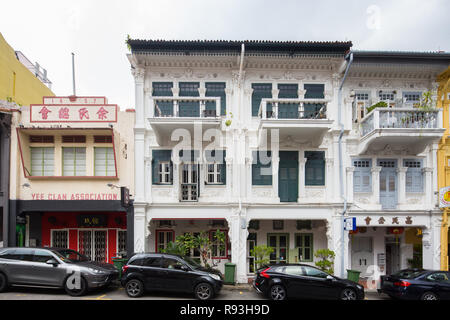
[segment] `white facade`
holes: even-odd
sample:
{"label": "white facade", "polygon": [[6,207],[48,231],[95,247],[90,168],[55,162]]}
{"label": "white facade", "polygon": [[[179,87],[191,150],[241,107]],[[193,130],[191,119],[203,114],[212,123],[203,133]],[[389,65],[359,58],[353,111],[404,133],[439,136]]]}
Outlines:
{"label": "white facade", "polygon": [[[335,274],[352,267],[352,243],[360,234],[351,237],[345,232],[343,254],[341,233],[344,202],[340,195],[339,150],[338,95],[345,68],[344,51],[332,54],[323,52],[287,54],[268,52],[197,53],[193,49],[189,55],[149,50],[129,55],[135,83],[136,112],[135,133],[135,195],[134,252],[157,250],[157,231],[173,230],[176,237],[185,232],[217,229],[210,221],[224,219],[229,240],[228,259],[220,259],[219,267],[223,269],[223,263],[229,261],[237,264],[236,281],[246,283],[249,276],[248,234],[255,233],[257,246],[276,240],[278,259],[284,258],[291,262],[313,263],[312,250],[328,248],[335,252]],[[370,229],[367,234],[375,233],[371,261],[376,264],[377,254],[385,250],[382,231],[391,226],[417,227],[423,229],[423,259],[425,268],[439,268],[439,249],[440,211],[436,207],[436,147],[442,132],[442,122],[436,122],[436,129],[399,131],[386,136],[382,129],[361,138],[359,125],[354,124],[352,113],[354,106],[353,91],[359,90],[361,81],[364,90],[376,91],[380,88],[391,88],[402,91],[402,86],[396,87],[397,82],[410,88],[410,82],[423,92],[433,84],[427,79],[407,80],[401,77],[386,81],[386,76],[370,78],[362,74],[350,73],[342,93],[342,117],[344,133],[342,141],[344,178],[343,184],[348,206],[344,216],[356,216],[358,227],[378,227],[378,231]],[[202,157],[194,163],[201,169],[192,169],[190,161],[178,157],[178,151],[184,147],[204,153],[205,149],[225,150],[226,184],[208,184],[207,159]],[[380,203],[380,172],[379,159],[397,159],[397,202],[394,209],[383,209]],[[255,183],[252,178],[253,150],[271,150],[271,184]],[[406,170],[402,160],[420,158],[424,177],[423,192],[405,193]],[[354,159],[372,159],[370,190],[364,193],[354,192]],[[171,183],[161,183],[164,172],[155,171],[154,150],[172,150],[170,157]],[[225,83],[226,115],[219,116],[221,99],[207,94],[208,83]],[[251,110],[255,84],[271,84],[270,97],[262,98],[257,113]],[[307,235],[312,243],[310,258],[299,258],[297,238]],[[180,95],[182,83],[199,83],[198,96]],[[154,83],[171,82],[170,97],[155,94]],[[201,109],[194,117],[181,116],[181,105],[190,103]],[[280,84],[298,88],[294,98],[280,97]],[[296,118],[281,116],[287,101],[296,105]],[[310,97],[308,92],[310,85],[321,85],[323,97]],[[403,267],[412,249],[404,247],[401,254]],[[194,191],[187,185],[191,176],[199,174]],[[159,220],[172,220],[176,226],[162,226]],[[281,190],[289,190],[288,201],[280,198]],[[250,221],[259,221],[259,229],[251,229]],[[310,113],[311,103],[320,107]],[[385,224],[377,223],[380,216],[385,218]],[[207,105],[213,106],[211,111],[204,111]],[[169,109],[161,110],[168,101]],[[391,223],[398,216],[399,224]],[[283,220],[281,227],[274,220]],[[401,147],[409,144],[411,151]],[[320,164],[316,171],[312,163]],[[371,218],[369,226],[366,222],[367,217]],[[315,163],[314,156],[321,158]],[[344,265],[341,269],[342,254]]]}

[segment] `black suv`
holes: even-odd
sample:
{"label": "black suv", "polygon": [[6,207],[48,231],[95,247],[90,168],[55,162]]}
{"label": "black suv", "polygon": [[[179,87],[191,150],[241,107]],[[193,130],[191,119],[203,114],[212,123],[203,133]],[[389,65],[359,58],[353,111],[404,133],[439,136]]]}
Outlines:
{"label": "black suv", "polygon": [[212,298],[221,290],[223,283],[223,278],[219,270],[212,269],[208,269],[201,266],[193,259],[176,255],[157,253],[144,253],[134,255],[123,268],[123,273],[121,283],[125,288],[129,297],[139,297],[146,291],[166,291],[194,293],[195,298],[202,300],[207,300]]}

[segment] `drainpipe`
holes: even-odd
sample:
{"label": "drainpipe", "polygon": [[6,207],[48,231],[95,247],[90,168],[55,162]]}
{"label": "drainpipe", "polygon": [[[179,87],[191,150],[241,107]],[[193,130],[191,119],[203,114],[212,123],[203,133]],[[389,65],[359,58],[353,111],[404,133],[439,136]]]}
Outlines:
{"label": "drainpipe", "polygon": [[344,59],[348,62],[347,63],[344,76],[341,82],[338,93],[338,124],[341,128],[340,131],[338,143],[339,159],[339,166],[340,188],[340,192],[341,198],[344,202],[344,206],[343,211],[341,215],[341,237],[342,241],[341,250],[341,267],[340,274],[343,278],[345,273],[344,267],[345,257],[344,259],[345,248],[344,235],[345,237],[344,224],[344,218],[347,211],[347,200],[346,196],[344,192],[344,186],[343,182],[344,176],[343,168],[342,149],[342,139],[344,132],[344,125],[342,122],[342,90],[343,86],[348,74],[348,72],[353,61],[353,52],[349,52]]}

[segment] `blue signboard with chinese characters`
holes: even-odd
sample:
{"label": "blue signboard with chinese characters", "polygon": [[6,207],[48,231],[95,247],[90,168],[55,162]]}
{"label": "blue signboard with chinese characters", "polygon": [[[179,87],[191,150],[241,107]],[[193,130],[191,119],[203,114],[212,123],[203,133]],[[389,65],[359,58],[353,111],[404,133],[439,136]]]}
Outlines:
{"label": "blue signboard with chinese characters", "polygon": [[356,230],[356,217],[352,217],[348,218],[345,218],[344,221],[344,230],[347,231],[352,231]]}

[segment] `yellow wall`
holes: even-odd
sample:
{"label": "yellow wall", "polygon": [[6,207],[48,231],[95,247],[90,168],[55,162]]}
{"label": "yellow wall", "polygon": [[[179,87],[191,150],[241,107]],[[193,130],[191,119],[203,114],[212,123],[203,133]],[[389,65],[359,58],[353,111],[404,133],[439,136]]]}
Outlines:
{"label": "yellow wall", "polygon": [[45,85],[17,59],[13,48],[6,42],[1,33],[0,34],[0,100],[8,100],[8,98],[20,105],[41,104],[43,96],[54,96],[54,93]]}
{"label": "yellow wall", "polygon": [[[443,125],[446,130],[440,142],[437,156],[438,160],[438,184],[439,188],[450,186],[450,168],[449,164],[450,158],[450,138],[448,138],[450,131],[449,124],[450,120],[449,113],[450,76],[450,66],[446,71],[439,75],[437,80],[439,84],[437,96],[438,97],[437,104],[437,108],[443,108]],[[448,215],[449,209],[446,209],[443,213],[442,229],[441,234],[441,270],[448,270]]]}

